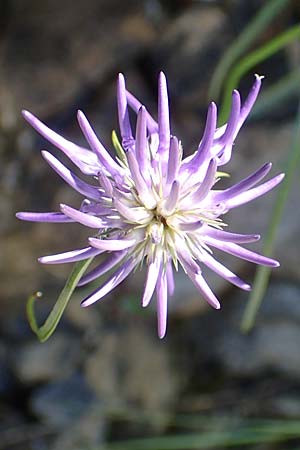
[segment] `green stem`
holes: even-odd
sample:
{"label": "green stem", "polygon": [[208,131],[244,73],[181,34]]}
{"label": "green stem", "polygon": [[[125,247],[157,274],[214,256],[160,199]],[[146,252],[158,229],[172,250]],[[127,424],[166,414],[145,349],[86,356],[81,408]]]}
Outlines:
{"label": "green stem", "polygon": [[[263,253],[267,256],[272,256],[279,223],[280,223],[295,171],[300,161],[300,103],[296,119],[295,126],[295,130],[286,166],[285,174],[286,174],[285,178],[278,193],[271,217],[271,218],[263,248]],[[241,323],[241,330],[246,333],[250,331],[254,324],[257,313],[263,299],[267,287],[271,272],[270,268],[261,266],[257,269],[254,281],[253,289]]]}
{"label": "green stem", "polygon": [[291,42],[297,38],[300,38],[300,26],[297,24],[273,39],[269,42],[246,56],[236,65],[229,75],[225,88],[222,104],[222,108],[219,119],[221,125],[226,121],[229,114],[230,108],[232,91],[237,88],[240,80],[244,74],[245,74],[259,63],[265,60],[277,52]]}
{"label": "green stem", "polygon": [[68,278],[65,285],[54,306],[46,320],[42,326],[39,326],[36,319],[34,307],[36,300],[42,297],[42,293],[38,292],[30,297],[27,302],[26,308],[28,320],[32,330],[37,336],[40,342],[45,342],[53,334],[72,295],[80,279],[94,258],[90,258],[76,264]]}
{"label": "green stem", "polygon": [[273,18],[277,16],[288,4],[291,0],[274,0],[266,2],[266,5],[256,14],[254,18],[228,49],[220,61],[213,75],[208,92],[209,100],[212,99],[218,100],[220,96],[222,86],[229,71],[234,62],[250,48],[251,44],[255,41],[266,28]]}

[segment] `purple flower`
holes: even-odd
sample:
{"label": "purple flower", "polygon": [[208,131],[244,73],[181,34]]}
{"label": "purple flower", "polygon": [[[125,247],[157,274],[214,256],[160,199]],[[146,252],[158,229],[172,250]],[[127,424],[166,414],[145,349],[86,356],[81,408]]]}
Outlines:
{"label": "purple flower", "polygon": [[[220,303],[206,282],[202,274],[201,265],[205,265],[231,283],[245,290],[250,290],[250,286],[215,259],[213,252],[214,248],[254,263],[274,267],[279,266],[278,262],[249,250],[239,245],[257,241],[260,236],[255,234],[247,235],[225,231],[222,217],[229,210],[244,204],[264,194],[276,186],[283,178],[283,173],[259,185],[258,184],[270,171],[271,163],[265,164],[254,173],[231,187],[224,190],[215,188],[220,176],[218,168],[230,160],[235,137],[251,110],[260,89],[262,77],[257,76],[248,97],[242,105],[239,91],[233,91],[231,112],[227,124],[217,129],[217,109],[215,103],[210,104],[203,136],[197,149],[191,157],[183,158],[182,144],[170,131],[168,93],[165,75],[160,72],[158,86],[158,123],[154,120],[143,105],[126,89],[123,75],[119,74],[117,94],[118,113],[122,144],[115,143],[117,158],[112,158],[100,141],[83,113],[78,111],[79,125],[89,145],[89,149],[78,146],[57,134],[27,111],[23,112],[24,117],[40,134],[57,147],[86,175],[91,175],[91,184],[84,182],[47,151],[41,152],[47,162],[70,186],[83,195],[84,199],[79,209],[60,204],[60,212],[39,213],[21,212],[16,216],[23,220],[43,222],[77,222],[94,230],[86,248],[40,258],[41,263],[55,264],[79,261],[105,253],[107,257],[82,278],[79,285],[83,285],[114,269],[113,274],[99,287],[82,301],[82,306],[88,306],[101,299],[125,279],[131,272],[145,264],[147,269],[142,305],[146,308],[156,290],[159,338],[163,338],[166,332],[168,296],[174,293],[173,269],[177,270],[180,265],[207,302],[216,309],[220,309]],[[137,120],[134,134],[129,119],[128,106],[137,114]]]}

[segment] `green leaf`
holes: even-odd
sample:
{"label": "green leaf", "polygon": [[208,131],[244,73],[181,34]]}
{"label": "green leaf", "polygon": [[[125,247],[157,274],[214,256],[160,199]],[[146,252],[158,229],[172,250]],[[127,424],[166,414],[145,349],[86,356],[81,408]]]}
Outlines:
{"label": "green leaf", "polygon": [[69,276],[65,285],[54,306],[44,324],[40,327],[37,323],[34,308],[36,300],[42,298],[42,293],[38,292],[30,297],[27,302],[26,309],[28,319],[31,329],[37,336],[40,342],[45,342],[53,334],[72,295],[80,279],[87,269],[94,257],[80,262],[78,262],[75,266]]}
{"label": "green leaf", "polygon": [[293,41],[300,38],[300,25],[297,24],[274,38],[266,44],[244,57],[238,62],[229,75],[226,84],[222,103],[222,107],[219,118],[219,123],[222,124],[226,122],[229,114],[231,101],[232,91],[237,88],[241,79],[249,70],[253,68],[259,63],[265,60]]}

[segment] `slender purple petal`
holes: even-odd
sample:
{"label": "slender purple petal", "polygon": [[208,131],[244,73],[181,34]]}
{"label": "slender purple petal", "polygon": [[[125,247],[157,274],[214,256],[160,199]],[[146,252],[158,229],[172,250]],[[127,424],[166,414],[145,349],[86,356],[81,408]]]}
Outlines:
{"label": "slender purple petal", "polygon": [[80,249],[62,253],[53,255],[45,256],[38,258],[39,262],[45,264],[54,264],[71,263],[76,262],[87,259],[94,256],[100,255],[104,251],[101,251],[92,247],[88,247],[86,248]]}
{"label": "slender purple petal", "polygon": [[172,261],[168,261],[166,268],[166,272],[168,289],[168,293],[171,297],[174,293],[175,287],[173,270],[172,263]]}
{"label": "slender purple petal", "polygon": [[132,148],[134,144],[129,117],[127,103],[125,80],[123,74],[120,73],[118,77],[117,88],[117,97],[118,113],[119,125],[122,138],[122,144],[125,150]]}
{"label": "slender purple petal", "polygon": [[89,185],[81,180],[67,168],[56,158],[50,153],[46,151],[41,151],[42,155],[48,163],[55,171],[62,178],[74,189],[79,192],[83,195],[95,200],[99,200],[100,197],[99,188]]}
{"label": "slender purple petal", "polygon": [[230,242],[219,241],[209,237],[210,236],[205,236],[205,242],[210,245],[232,255],[245,260],[252,262],[256,264],[268,266],[273,267],[279,267],[279,262],[270,258],[264,256],[244,248],[234,243]]}
{"label": "slender purple petal", "polygon": [[78,286],[82,286],[90,282],[103,275],[113,268],[114,267],[123,259],[126,254],[126,251],[122,251],[120,252],[115,252],[109,255],[106,260],[102,262],[89,272],[81,278],[78,284]]}
{"label": "slender purple petal", "polygon": [[[142,106],[143,106],[141,102],[127,90],[126,89],[126,94],[128,103],[134,111],[138,114],[138,112]],[[151,134],[156,133],[158,133],[158,125],[157,123],[148,112],[146,112],[147,120],[147,126]]]}
{"label": "slender purple petal", "polygon": [[230,198],[229,200],[225,200],[226,207],[230,209],[234,208],[243,204],[247,203],[252,200],[255,199],[268,192],[278,185],[284,178],[284,174],[279,174],[270,180],[248,191],[240,193],[240,194]]}
{"label": "slender purple petal", "polygon": [[239,244],[255,242],[259,240],[260,239],[260,235],[256,234],[241,234],[233,233],[213,228],[209,226],[204,226],[202,230],[201,228],[201,233],[206,236],[209,236],[215,239],[227,242],[231,242]]}
{"label": "slender purple petal", "polygon": [[148,222],[151,217],[150,213],[145,209],[144,208],[132,207],[126,205],[121,201],[117,198],[115,198],[114,201],[114,205],[118,212],[123,216],[125,220],[133,223],[142,224]]}
{"label": "slender purple petal", "polygon": [[29,212],[19,212],[15,214],[18,219],[32,222],[61,223],[67,223],[74,222],[74,220],[59,212],[47,212],[43,213]]}
{"label": "slender purple petal", "polygon": [[156,289],[157,301],[157,307],[158,329],[158,335],[161,340],[166,334],[167,320],[167,309],[168,293],[167,278],[166,273],[163,272],[159,277],[157,283]]}
{"label": "slender purple petal", "polygon": [[231,144],[234,138],[235,133],[239,120],[240,116],[241,100],[239,92],[235,89],[232,94],[232,103],[230,115],[227,124],[226,128],[223,134],[217,139],[215,143],[221,145],[219,146],[224,146],[228,144],[229,143]]}
{"label": "slender purple petal", "polygon": [[256,74],[255,77],[255,81],[249,93],[247,98],[242,106],[240,116],[239,126],[235,133],[237,133],[251,111],[256,100],[261,87],[263,76],[260,76]]}
{"label": "slender purple petal", "polygon": [[149,179],[148,166],[148,152],[147,129],[147,116],[146,110],[143,105],[138,112],[136,130],[136,142],[135,146],[136,158],[138,163],[140,167],[140,170],[144,177],[147,181]]}
{"label": "slender purple petal", "polygon": [[113,187],[111,182],[107,176],[102,172],[99,172],[98,175],[98,179],[100,184],[108,197],[112,197],[113,193]]}
{"label": "slender purple petal", "polygon": [[89,243],[94,247],[102,250],[109,251],[119,251],[132,247],[138,242],[134,239],[123,239],[118,240],[114,239],[105,239],[93,238],[89,238]]}
{"label": "slender purple petal", "polygon": [[[91,126],[88,121],[83,112],[79,110],[77,116],[80,127],[84,135],[90,146],[97,156],[99,160],[108,172],[113,175],[121,175],[122,171],[121,167],[117,164],[107,151],[99,140]],[[102,169],[100,168],[98,172]]]}
{"label": "slender purple petal", "polygon": [[210,254],[206,252],[206,253],[202,255],[201,261],[208,267],[223,278],[231,283],[236,286],[242,289],[247,291],[251,290],[251,286],[247,283],[245,282],[227,268],[219,262],[213,258]]}
{"label": "slender purple petal", "polygon": [[192,222],[179,222],[177,226],[179,230],[186,232],[192,232],[197,230],[203,226],[203,221],[199,220],[198,221]]}
{"label": "slender purple petal", "polygon": [[179,152],[179,144],[178,139],[174,136],[172,136],[170,142],[170,147],[168,163],[167,178],[167,185],[171,186],[173,182],[177,177],[178,175],[180,159]]}
{"label": "slender purple petal", "polygon": [[156,205],[156,201],[153,196],[151,190],[149,189],[147,184],[140,171],[138,163],[132,150],[129,148],[126,154],[129,167],[130,168],[131,176],[133,180],[139,196],[141,200],[145,205],[147,209],[153,209]]}
{"label": "slender purple petal", "polygon": [[106,223],[101,219],[95,216],[88,214],[84,213],[69,206],[62,204],[60,206],[61,210],[64,214],[77,222],[78,222],[88,227],[98,229],[107,227]]}
{"label": "slender purple petal", "polygon": [[188,169],[195,171],[204,163],[204,161],[208,159],[210,155],[210,151],[212,146],[217,122],[217,109],[216,105],[213,101],[209,106],[207,116],[205,128],[204,132],[203,137],[200,143],[197,151],[193,158],[191,159],[187,165]]}
{"label": "slender purple petal", "polygon": [[159,144],[158,153],[161,154],[169,150],[170,140],[170,130],[169,107],[168,94],[166,77],[162,71],[159,75],[158,88],[158,124]]}
{"label": "slender purple petal", "polygon": [[220,309],[220,304],[218,300],[207,284],[201,273],[196,273],[191,271],[187,271],[187,273],[189,277],[197,289],[199,290],[203,297],[207,302],[209,304],[214,308],[216,309]]}
{"label": "slender purple petal", "polygon": [[122,282],[133,270],[137,263],[136,259],[130,258],[125,263],[120,266],[117,270],[101,287],[97,289],[85,299],[82,302],[80,306],[85,307],[89,306],[102,298],[106,295]]}
{"label": "slender purple petal", "polygon": [[266,163],[260,168],[252,174],[226,190],[213,192],[213,197],[216,202],[227,200],[253,187],[265,177],[270,171],[272,167],[272,163]]}
{"label": "slender purple petal", "polygon": [[212,159],[209,164],[207,170],[206,174],[200,186],[189,198],[191,203],[197,203],[202,201],[208,194],[215,182],[215,178],[217,167],[217,163],[216,159]]}
{"label": "slender purple petal", "polygon": [[161,258],[157,257],[149,264],[147,274],[144,290],[142,300],[142,306],[145,307],[149,304],[153,295],[158,279],[159,274],[161,269]]}
{"label": "slender purple petal", "polygon": [[167,214],[169,214],[173,212],[177,204],[179,196],[180,188],[179,182],[175,180],[172,185],[170,193],[164,205],[164,212]]}
{"label": "slender purple petal", "polygon": [[46,139],[58,148],[64,152],[77,167],[84,173],[88,175],[96,175],[101,168],[101,166],[96,155],[91,151],[87,149],[80,147],[64,138],[49,128],[32,114],[26,110],[22,111],[23,116],[30,125]]}

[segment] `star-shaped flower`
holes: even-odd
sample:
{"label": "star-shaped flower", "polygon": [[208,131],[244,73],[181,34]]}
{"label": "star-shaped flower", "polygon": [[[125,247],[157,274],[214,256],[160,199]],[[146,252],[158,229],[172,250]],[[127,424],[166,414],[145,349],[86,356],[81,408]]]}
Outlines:
{"label": "star-shaped flower", "polygon": [[[276,186],[283,178],[283,173],[261,184],[257,185],[270,171],[271,163],[265,164],[254,173],[226,190],[216,189],[220,177],[218,167],[228,163],[231,157],[234,140],[252,108],[261,86],[261,77],[257,76],[248,97],[242,105],[239,91],[233,91],[231,112],[227,124],[217,129],[217,108],[214,102],[210,104],[203,136],[196,151],[191,156],[183,158],[182,144],[171,132],[170,127],[167,82],[164,74],[160,72],[158,86],[158,118],[157,123],[144,106],[126,89],[123,75],[119,75],[117,92],[118,114],[122,145],[115,140],[117,157],[113,158],[99,140],[82,111],[77,112],[79,125],[90,147],[83,148],[67,140],[52,130],[27,111],[23,112],[25,119],[44,137],[62,151],[83,174],[91,176],[91,184],[84,182],[47,151],[41,152],[47,162],[70,186],[83,195],[84,199],[79,209],[60,204],[60,212],[40,213],[21,212],[16,215],[22,220],[45,222],[77,222],[94,230],[88,241],[87,247],[56,255],[46,256],[39,259],[41,263],[55,264],[73,262],[104,254],[107,258],[79,280],[81,286],[115,269],[103,284],[82,301],[82,306],[89,306],[104,297],[137,268],[146,265],[147,272],[141,305],[147,306],[156,290],[159,338],[163,338],[166,332],[168,296],[172,296],[174,289],[173,271],[180,265],[207,302],[216,309],[220,309],[220,303],[203,277],[201,266],[205,265],[231,283],[245,290],[250,290],[250,286],[218,261],[213,255],[214,248],[257,264],[275,267],[280,263],[244,248],[240,245],[257,241],[260,236],[256,234],[247,235],[226,231],[223,217],[225,213],[262,195]],[[137,117],[134,133],[130,123],[128,107],[132,108]]]}

